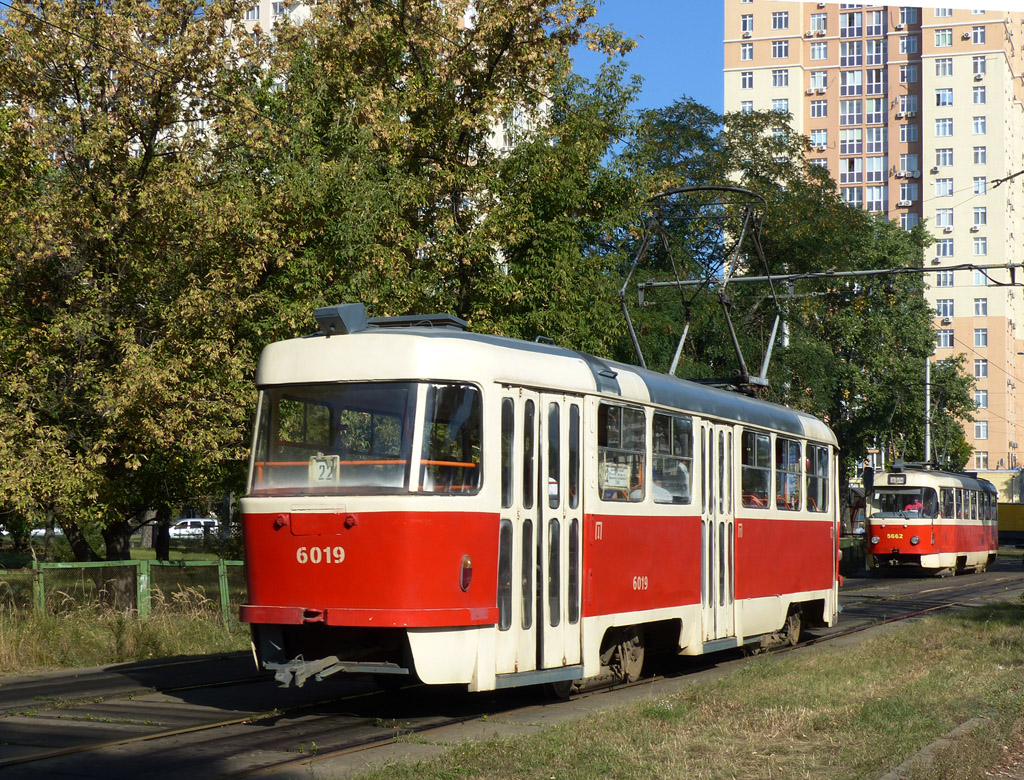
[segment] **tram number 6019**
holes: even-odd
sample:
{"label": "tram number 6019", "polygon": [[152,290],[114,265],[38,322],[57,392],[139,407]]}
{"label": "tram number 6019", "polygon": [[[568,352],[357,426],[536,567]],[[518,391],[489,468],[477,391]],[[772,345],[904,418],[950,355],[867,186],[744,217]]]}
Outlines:
{"label": "tram number 6019", "polygon": [[638,575],[633,577],[633,591],[644,591],[648,589],[649,583],[647,575]]}
{"label": "tram number 6019", "polygon": [[342,563],[345,557],[345,552],[342,546],[308,547],[302,546],[297,548],[296,555],[297,562],[300,564],[338,564]]}

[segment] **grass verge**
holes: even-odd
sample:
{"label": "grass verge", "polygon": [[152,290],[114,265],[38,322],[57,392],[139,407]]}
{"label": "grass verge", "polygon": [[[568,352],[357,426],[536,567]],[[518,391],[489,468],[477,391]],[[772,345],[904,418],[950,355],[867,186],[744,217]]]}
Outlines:
{"label": "grass verge", "polygon": [[195,590],[187,589],[174,593],[167,602],[155,594],[153,615],[143,620],[132,614],[99,607],[83,607],[55,614],[39,614],[31,610],[0,610],[0,667],[5,675],[18,675],[39,671],[104,665],[183,655],[204,654],[245,650],[249,645],[249,628],[233,618],[226,624],[216,603]]}
{"label": "grass verge", "polygon": [[[754,658],[730,676],[659,699],[550,728],[530,736],[454,745],[436,760],[385,765],[362,776],[373,780],[479,778],[562,780],[602,778],[772,779],[809,778],[820,780],[879,777],[965,721],[983,714],[992,724],[939,751],[930,766],[917,768],[910,778],[980,779],[1003,757],[1004,745],[1024,739],[1024,603],[1014,602],[929,618],[841,650],[825,645],[796,653]],[[316,778],[332,777],[314,769]]]}

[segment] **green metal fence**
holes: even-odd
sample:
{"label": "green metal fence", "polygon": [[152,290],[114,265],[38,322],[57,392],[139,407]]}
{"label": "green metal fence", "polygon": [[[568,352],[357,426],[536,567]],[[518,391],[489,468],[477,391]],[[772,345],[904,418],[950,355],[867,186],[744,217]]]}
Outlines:
{"label": "green metal fence", "polygon": [[54,563],[34,562],[31,568],[0,570],[0,608],[45,611],[57,614],[89,607],[105,607],[121,611],[132,611],[143,617],[163,610],[190,609],[205,605],[217,605],[226,620],[245,599],[243,562],[217,560],[213,561],[129,561],[82,563]]}

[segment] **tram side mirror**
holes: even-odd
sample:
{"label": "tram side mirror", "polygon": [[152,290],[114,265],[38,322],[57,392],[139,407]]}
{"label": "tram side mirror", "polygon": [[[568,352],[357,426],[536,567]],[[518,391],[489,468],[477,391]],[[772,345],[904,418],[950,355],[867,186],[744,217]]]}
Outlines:
{"label": "tram side mirror", "polygon": [[872,492],[874,484],[874,471],[873,467],[868,466],[863,469],[863,483],[866,495]]}

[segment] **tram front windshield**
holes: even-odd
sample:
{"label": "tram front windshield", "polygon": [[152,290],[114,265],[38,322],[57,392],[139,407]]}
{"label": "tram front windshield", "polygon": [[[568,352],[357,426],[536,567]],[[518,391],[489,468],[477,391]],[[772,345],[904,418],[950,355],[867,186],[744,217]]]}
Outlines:
{"label": "tram front windshield", "polygon": [[932,517],[936,515],[938,506],[936,491],[931,487],[917,488],[908,488],[897,489],[890,488],[875,490],[873,496],[873,517],[878,518],[892,517],[897,518],[922,517]]}
{"label": "tram front windshield", "polygon": [[415,491],[445,494],[476,493],[480,488],[482,411],[480,393],[474,386],[462,384],[386,382],[279,386],[261,390],[249,487],[250,495],[380,494]]}

